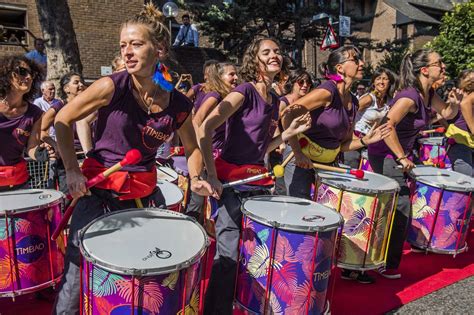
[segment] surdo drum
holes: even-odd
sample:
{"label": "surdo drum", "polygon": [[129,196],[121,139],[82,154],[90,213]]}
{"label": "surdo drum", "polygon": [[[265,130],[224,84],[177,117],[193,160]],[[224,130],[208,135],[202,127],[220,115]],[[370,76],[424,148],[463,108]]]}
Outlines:
{"label": "surdo drum", "polygon": [[179,212],[181,212],[182,208],[183,194],[182,190],[176,185],[167,181],[161,180],[157,180],[157,186],[160,190],[163,195],[167,209]]}

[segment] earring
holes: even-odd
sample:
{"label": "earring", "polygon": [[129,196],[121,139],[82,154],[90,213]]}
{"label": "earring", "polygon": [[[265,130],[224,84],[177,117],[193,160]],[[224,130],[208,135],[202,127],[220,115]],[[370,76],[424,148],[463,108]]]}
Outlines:
{"label": "earring", "polygon": [[159,62],[158,62],[156,66],[155,71],[153,77],[153,82],[158,85],[164,90],[170,93],[173,89],[172,80],[171,76],[168,71],[168,68],[163,64]]}

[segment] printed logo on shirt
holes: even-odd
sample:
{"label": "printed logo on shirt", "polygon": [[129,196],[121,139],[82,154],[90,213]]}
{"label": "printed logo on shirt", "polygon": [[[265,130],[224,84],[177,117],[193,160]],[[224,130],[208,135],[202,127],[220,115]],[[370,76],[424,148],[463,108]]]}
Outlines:
{"label": "printed logo on shirt", "polygon": [[157,119],[153,119],[149,120],[146,126],[142,130],[142,142],[145,147],[150,150],[156,150],[161,144],[169,139],[172,134],[172,118],[168,117],[162,117]]}
{"label": "printed logo on shirt", "polygon": [[14,132],[14,136],[18,143],[22,145],[25,145],[28,139],[31,134],[32,133],[28,131],[21,128],[16,128]]}

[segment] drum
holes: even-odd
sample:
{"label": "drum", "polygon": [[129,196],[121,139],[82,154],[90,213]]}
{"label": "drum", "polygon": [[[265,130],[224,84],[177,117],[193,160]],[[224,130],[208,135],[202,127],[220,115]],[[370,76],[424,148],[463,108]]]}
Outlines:
{"label": "drum", "polygon": [[444,141],[445,137],[432,137],[428,138],[422,138],[418,139],[419,147],[419,158],[421,162],[425,165],[440,167],[444,165],[445,166],[441,168],[451,169],[452,165],[447,154],[447,147]]}
{"label": "drum", "polygon": [[242,205],[243,219],[243,225],[240,246],[236,292],[235,298],[237,307],[247,312],[259,314],[319,314],[323,312],[327,303],[327,290],[332,267],[338,228],[342,225],[342,217],[332,209],[308,200],[286,196],[256,196],[247,199]]}
{"label": "drum", "polygon": [[166,207],[170,210],[180,212],[182,211],[182,207],[181,203],[183,199],[183,193],[180,188],[176,185],[167,181],[157,180],[157,186],[161,191],[165,199]]}
{"label": "drum", "polygon": [[467,250],[466,241],[471,214],[472,202],[471,197],[474,190],[474,183],[472,178],[457,172],[429,167],[417,167],[411,171],[410,176],[415,182],[411,190],[412,210],[412,219],[408,235],[408,242],[427,251],[455,255]]}
{"label": "drum", "polygon": [[368,154],[367,150],[363,150],[361,154],[361,161],[360,159],[359,169],[366,171],[374,172],[371,166],[368,158]]}
{"label": "drum", "polygon": [[19,295],[36,291],[51,286],[55,286],[59,281],[64,269],[65,239],[64,235],[58,237],[56,241],[51,241],[51,235],[61,220],[61,209],[65,196],[60,192],[53,190],[32,189],[30,190],[19,190],[0,193],[0,297],[8,296],[13,297]]}
{"label": "drum", "polygon": [[95,220],[80,231],[80,249],[83,256],[81,267],[81,296],[82,314],[197,314],[200,301],[200,261],[208,245],[208,239],[202,227],[191,218],[177,212],[151,209],[130,209],[110,213]]}
{"label": "drum", "polygon": [[318,171],[317,190],[317,202],[336,209],[345,220],[338,252],[337,265],[343,268],[362,271],[376,269],[381,266],[385,265],[387,248],[396,202],[396,197],[400,187],[396,181],[382,175],[369,172],[365,172],[364,179],[357,179],[351,176],[322,171]]}
{"label": "drum", "polygon": [[157,180],[166,181],[176,184],[178,183],[178,173],[171,168],[163,166],[158,166],[157,169]]}

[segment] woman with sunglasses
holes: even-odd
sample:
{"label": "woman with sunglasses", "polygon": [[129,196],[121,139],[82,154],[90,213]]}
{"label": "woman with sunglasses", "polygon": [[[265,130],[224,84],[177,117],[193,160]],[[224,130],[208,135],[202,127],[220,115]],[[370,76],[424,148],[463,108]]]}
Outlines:
{"label": "woman with sunglasses", "polygon": [[[296,137],[290,138],[289,145],[285,151],[285,157],[289,155],[292,149],[294,153],[294,159],[287,164],[284,175],[286,187],[289,195],[306,199],[310,199],[311,186],[316,180],[313,162],[328,164],[335,164],[339,153],[359,149],[382,139],[388,134],[389,130],[385,125],[370,130],[365,136],[360,138],[353,135],[354,121],[358,105],[357,99],[351,92],[352,84],[362,79],[362,71],[364,63],[360,58],[360,51],[355,46],[343,46],[331,52],[327,61],[320,65],[319,71],[327,78],[325,82],[287,108],[283,115],[283,125],[286,129],[296,115],[310,111],[312,121],[310,129],[299,135],[299,139],[304,139],[307,144],[303,149]],[[341,276],[345,279],[356,280],[362,283],[372,283],[373,279],[366,274],[356,271],[344,270]]]}
{"label": "woman with sunglasses", "polygon": [[0,139],[2,146],[0,153],[0,191],[11,190],[21,188],[28,188],[27,183],[29,175],[27,169],[27,164],[24,158],[25,150],[29,157],[36,160],[35,156],[40,156],[38,149],[40,145],[40,128],[43,111],[32,103],[33,97],[39,92],[35,87],[39,86],[40,76],[40,70],[34,62],[22,56],[8,56],[0,59]]}
{"label": "woman with sunglasses", "polygon": [[[163,194],[156,185],[156,173],[155,158],[158,147],[176,131],[183,142],[187,156],[192,190],[203,195],[210,195],[214,191],[208,183],[199,179],[202,168],[202,157],[198,147],[191,119],[192,104],[184,95],[174,89],[170,74],[161,62],[167,57],[169,47],[170,35],[164,20],[163,14],[150,3],[139,13],[125,22],[120,29],[120,45],[121,53],[126,65],[126,71],[122,71],[100,79],[95,82],[85,91],[76,97],[57,114],[55,124],[60,152],[66,169],[68,189],[73,198],[79,198],[71,220],[65,264],[65,270],[54,312],[58,314],[76,314],[79,310],[80,277],[79,266],[80,260],[79,243],[77,232],[91,221],[109,211],[114,211],[122,209],[165,206]],[[94,147],[89,151],[81,169],[78,164],[73,145],[73,123],[98,110]],[[143,157],[137,164],[125,166],[122,170],[114,173],[88,191],[85,184],[87,179],[91,179],[122,160],[130,149],[138,149]]]}
{"label": "woman with sunglasses", "polygon": [[[396,79],[394,74],[389,70],[385,68],[377,68],[372,75],[371,83],[372,91],[359,98],[359,107],[356,116],[356,122],[354,132],[357,137],[362,137],[367,134],[375,123],[379,123],[388,112],[388,101],[392,99],[395,89]],[[362,150],[344,152],[344,163],[354,168],[359,168],[360,164]]]}
{"label": "woman with sunglasses", "polygon": [[386,264],[384,268],[379,269],[379,273],[387,279],[397,279],[402,276],[398,270],[402,255],[403,245],[407,235],[407,230],[410,223],[411,211],[410,192],[406,182],[408,172],[414,167],[412,152],[419,132],[429,125],[432,108],[445,119],[452,119],[456,114],[458,105],[463,95],[453,91],[447,105],[432,89],[433,84],[444,76],[445,66],[439,54],[432,50],[423,49],[405,55],[401,64],[398,90],[394,98],[389,104],[390,109],[385,119],[393,131],[382,141],[368,146],[369,161],[374,171],[396,180],[400,186],[400,191],[389,244]]}

